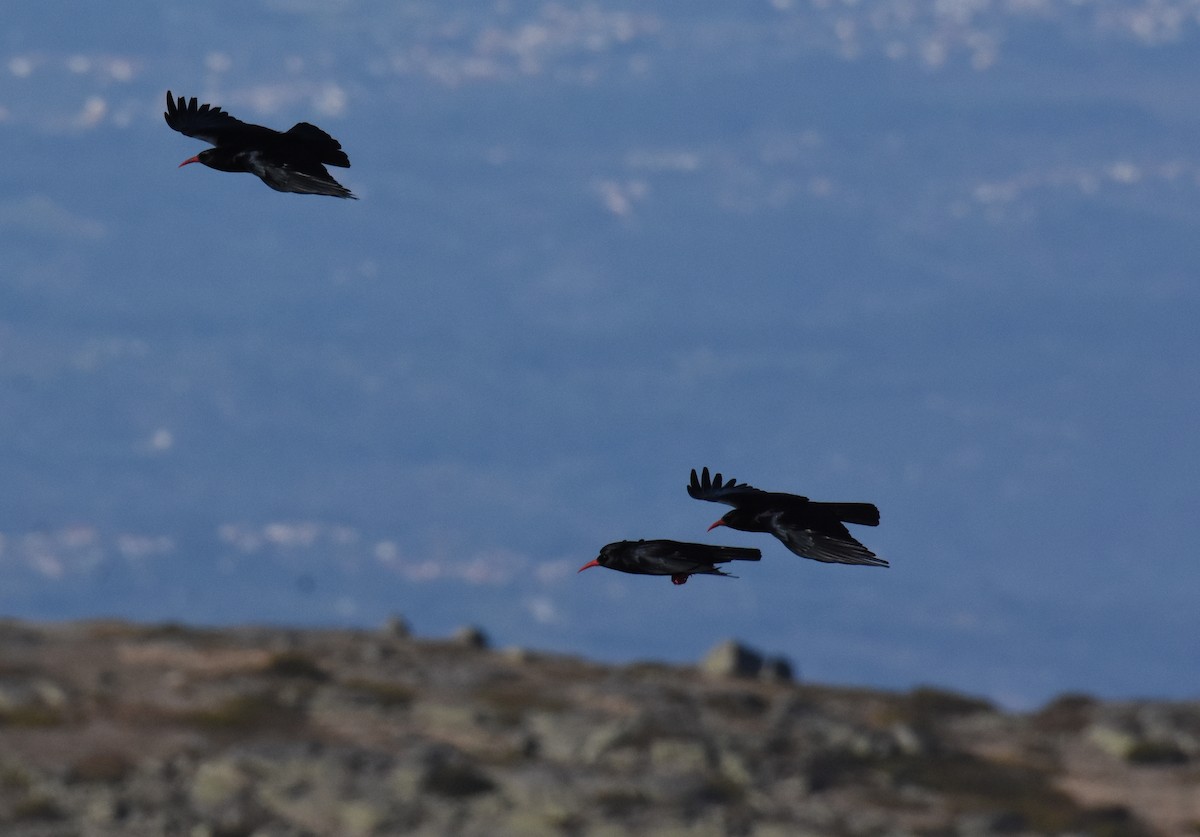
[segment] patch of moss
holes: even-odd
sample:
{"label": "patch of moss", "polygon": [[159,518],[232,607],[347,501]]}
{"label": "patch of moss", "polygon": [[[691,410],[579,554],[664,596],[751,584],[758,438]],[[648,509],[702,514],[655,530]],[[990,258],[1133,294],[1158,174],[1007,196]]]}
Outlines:
{"label": "patch of moss", "polygon": [[458,762],[446,762],[433,765],[422,779],[422,788],[426,791],[443,797],[464,798],[490,792],[495,789],[495,784],[491,779],[472,765]]}
{"label": "patch of moss", "polygon": [[926,686],[922,686],[915,689],[908,694],[905,699],[914,720],[938,719],[982,712],[994,711],[994,706],[987,700]]}
{"label": "patch of moss", "polygon": [[0,710],[0,727],[41,728],[59,726],[66,722],[66,716],[60,709],[40,704],[29,704]]}
{"label": "patch of moss", "polygon": [[82,623],[84,633],[88,638],[106,640],[116,640],[133,638],[145,633],[145,629],[132,623],[117,619],[94,619]]}
{"label": "patch of moss", "polygon": [[879,728],[887,728],[900,724],[910,727],[926,736],[931,744],[936,744],[939,737],[937,731],[944,722],[956,717],[981,712],[995,711],[993,705],[985,700],[923,685],[907,694],[878,705],[870,714],[872,723]]}
{"label": "patch of moss", "polygon": [[42,794],[32,794],[14,803],[12,810],[12,817],[17,820],[30,821],[30,820],[55,821],[64,819],[66,815],[56,801],[49,797]]}
{"label": "patch of moss", "polygon": [[298,652],[282,652],[273,654],[263,669],[264,674],[282,677],[310,680],[314,682],[324,682],[330,679],[329,674],[323,669],[309,656]]}
{"label": "patch of moss", "polygon": [[26,790],[33,785],[33,777],[28,770],[19,765],[11,764],[2,764],[0,768],[0,788],[8,790]]}
{"label": "patch of moss", "polygon": [[838,749],[819,752],[808,761],[807,772],[810,791],[817,792],[843,785],[860,782],[862,774],[872,765],[868,760],[847,750]]}
{"label": "patch of moss", "polygon": [[1090,837],[1152,837],[1156,833],[1138,820],[1128,809],[1122,806],[1108,806],[1099,808],[1085,809],[1079,814],[1072,828],[1074,832],[1086,834]]}
{"label": "patch of moss", "polygon": [[1153,739],[1147,739],[1136,742],[1126,754],[1126,760],[1133,764],[1149,766],[1164,766],[1184,764],[1189,761],[1188,755],[1173,742]]}
{"label": "patch of moss", "polygon": [[999,763],[962,753],[893,760],[887,769],[896,784],[913,784],[946,794],[951,805],[962,811],[983,812],[999,812],[1025,823],[1028,830],[1057,833],[1063,832],[1102,833],[1107,837],[1143,837],[1152,833],[1127,812],[1114,814],[1114,809],[1088,809],[1080,807],[1072,798],[1055,788],[1047,771],[1021,764]]}
{"label": "patch of moss", "polygon": [[655,661],[635,661],[624,666],[623,671],[630,676],[637,679],[649,677],[670,677],[675,673],[675,669],[666,663]]}
{"label": "patch of moss", "polygon": [[746,794],[746,789],[743,785],[739,784],[720,774],[714,774],[705,778],[695,793],[696,799],[704,804],[724,806],[735,804],[744,801]]}
{"label": "patch of moss", "polygon": [[16,679],[32,679],[41,675],[44,673],[42,669],[33,664],[25,662],[18,662],[7,659],[0,659],[0,676]]}
{"label": "patch of moss", "polygon": [[761,695],[752,691],[720,691],[707,694],[703,699],[705,707],[726,717],[752,719],[761,716],[770,706],[769,701]]}
{"label": "patch of moss", "polygon": [[1084,833],[1098,837],[1148,837],[1153,833],[1126,810],[1114,808],[1089,809],[1081,807],[1070,797],[1055,787],[1051,772],[1028,765],[996,762],[961,752],[950,752],[874,759],[842,750],[830,750],[811,758],[808,768],[810,790],[818,792],[834,787],[866,784],[870,774],[889,781],[893,787],[916,786],[944,795],[949,805],[958,812],[993,815],[998,822],[1020,823],[1019,831],[1035,831],[1039,833]]}
{"label": "patch of moss", "polygon": [[569,701],[552,693],[543,686],[522,679],[521,681],[501,681],[480,686],[473,693],[473,698],[485,707],[491,717],[502,724],[513,726],[519,725],[529,711],[561,712],[570,707]]}
{"label": "patch of moss", "polygon": [[1033,726],[1040,732],[1051,734],[1075,734],[1081,731],[1088,725],[1095,702],[1093,698],[1084,694],[1068,693],[1059,696],[1039,710],[1031,719]]}
{"label": "patch of moss", "polygon": [[169,621],[149,626],[143,632],[146,637],[152,639],[179,639],[193,637],[199,634],[200,632],[182,623]]}
{"label": "patch of moss", "polygon": [[115,784],[125,779],[133,771],[134,763],[126,754],[118,751],[105,749],[95,750],[82,756],[70,767],[68,775],[71,780],[78,782]]}
{"label": "patch of moss", "polygon": [[651,803],[650,798],[639,789],[631,787],[613,787],[597,793],[593,798],[593,803],[605,820],[624,819],[639,811],[648,807]]}
{"label": "patch of moss", "polygon": [[[988,807],[1010,809],[1009,802],[1025,802],[1038,807],[1074,807],[1069,797],[1054,788],[1046,772],[1019,764],[999,763],[962,753],[945,754],[892,760],[886,769],[896,784],[911,784],[941,792],[973,809],[985,801]],[[1061,828],[1067,824],[1045,823],[1048,827]]]}
{"label": "patch of moss", "polygon": [[408,708],[417,698],[417,691],[410,687],[402,684],[388,681],[376,680],[357,679],[344,682],[342,686],[350,692],[386,709],[401,709]]}
{"label": "patch of moss", "polygon": [[219,704],[183,713],[179,721],[215,731],[245,732],[261,728],[266,729],[297,726],[303,722],[303,713],[293,707],[281,705],[275,695],[267,692],[234,695]]}

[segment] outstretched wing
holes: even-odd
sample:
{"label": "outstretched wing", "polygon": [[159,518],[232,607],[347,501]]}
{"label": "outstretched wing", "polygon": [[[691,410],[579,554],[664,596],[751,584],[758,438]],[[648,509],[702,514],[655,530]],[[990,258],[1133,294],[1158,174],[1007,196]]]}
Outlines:
{"label": "outstretched wing", "polygon": [[700,475],[693,468],[687,491],[692,498],[722,503],[736,507],[743,503],[747,498],[764,496],[768,493],[743,483],[739,485],[735,479],[724,480],[720,472],[711,478],[708,468],[704,467]]}
{"label": "outstretched wing", "polygon": [[323,195],[352,199],[357,199],[350,190],[338,183],[321,164],[313,164],[302,166],[280,164],[264,159],[263,155],[253,152],[247,155],[247,160],[254,174],[258,175],[266,184],[277,191]]}
{"label": "outstretched wing", "polygon": [[[285,180],[286,188],[280,190],[304,194],[324,195],[357,200],[356,196],[350,190],[343,186],[327,173],[314,173],[294,170],[288,172]],[[278,187],[268,181],[268,185],[274,188]]]}
{"label": "outstretched wing", "polygon": [[787,513],[782,512],[774,515],[771,524],[772,531],[792,552],[803,557],[827,563],[877,566],[888,567],[889,563],[876,555],[852,536],[845,527],[838,524],[839,531],[833,533],[818,531],[795,520],[790,520]]}
{"label": "outstretched wing", "polygon": [[277,134],[271,129],[240,121],[219,108],[208,104],[200,105],[194,96],[188,101],[182,95],[176,100],[168,90],[166,96],[167,109],[163,116],[168,126],[184,135],[200,139],[214,145],[224,144],[234,139],[257,134]]}

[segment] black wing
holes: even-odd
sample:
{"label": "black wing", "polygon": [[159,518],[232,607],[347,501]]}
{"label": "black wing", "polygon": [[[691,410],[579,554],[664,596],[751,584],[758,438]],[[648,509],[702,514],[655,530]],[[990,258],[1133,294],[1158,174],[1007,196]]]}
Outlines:
{"label": "black wing", "polygon": [[326,172],[308,172],[296,170],[289,170],[283,177],[278,179],[285,187],[275,185],[275,179],[263,178],[276,190],[305,194],[327,195],[341,198],[358,199],[355,195]]}
{"label": "black wing", "polygon": [[734,547],[666,540],[639,541],[634,549],[640,557],[662,560],[672,559],[690,563],[710,565],[736,560],[751,561],[761,561],[761,551],[755,548]]}
{"label": "black wing", "polygon": [[722,503],[736,507],[751,497],[764,497],[768,493],[743,483],[739,485],[735,479],[724,481],[720,472],[711,478],[708,468],[704,467],[698,477],[696,470],[692,468],[690,483],[686,489],[692,498]]}
{"label": "black wing", "polygon": [[357,199],[350,191],[335,180],[324,167],[318,163],[296,164],[269,159],[260,152],[252,151],[244,156],[251,171],[258,176],[269,186],[277,191],[334,196],[342,198]]}
{"label": "black wing", "polygon": [[224,144],[258,134],[273,135],[279,133],[262,126],[242,122],[219,108],[208,104],[200,105],[195,97],[187,101],[182,95],[176,100],[168,90],[166,96],[167,109],[163,116],[168,126],[184,135],[200,139],[214,145]]}
{"label": "black wing", "polygon": [[819,562],[889,567],[888,561],[879,557],[852,536],[845,527],[836,523],[836,529],[828,525],[820,529],[807,525],[802,521],[790,519],[788,514],[782,512],[773,516],[771,527],[774,534],[794,553]]}

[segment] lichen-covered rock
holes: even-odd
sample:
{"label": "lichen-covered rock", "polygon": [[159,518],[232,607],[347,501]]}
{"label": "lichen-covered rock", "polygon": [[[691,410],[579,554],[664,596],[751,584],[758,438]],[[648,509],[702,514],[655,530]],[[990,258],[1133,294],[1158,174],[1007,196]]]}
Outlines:
{"label": "lichen-covered rock", "polygon": [[668,738],[652,741],[649,750],[650,768],[659,773],[702,773],[712,767],[715,760],[714,754],[704,741]]}
{"label": "lichen-covered rock", "polygon": [[227,759],[218,759],[200,764],[192,781],[190,793],[192,803],[201,811],[217,810],[230,804],[250,786],[252,780],[235,760]]}

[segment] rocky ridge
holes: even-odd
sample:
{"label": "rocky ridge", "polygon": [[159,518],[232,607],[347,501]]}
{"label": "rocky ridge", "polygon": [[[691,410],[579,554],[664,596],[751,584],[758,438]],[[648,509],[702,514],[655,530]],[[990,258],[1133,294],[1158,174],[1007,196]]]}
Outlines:
{"label": "rocky ridge", "polygon": [[483,631],[467,628],[448,640],[419,639],[397,618],[379,630],[199,629],[96,621],[46,625],[0,621],[0,830],[6,835],[442,835],[978,835],[989,834],[1200,835],[1200,702],[1101,702],[1080,694],[1063,696],[1033,714],[1009,714],[982,700],[927,687],[901,694],[794,683],[788,661],[766,660],[737,644],[718,647],[698,668],[649,663],[613,666],[522,650],[491,650]]}

